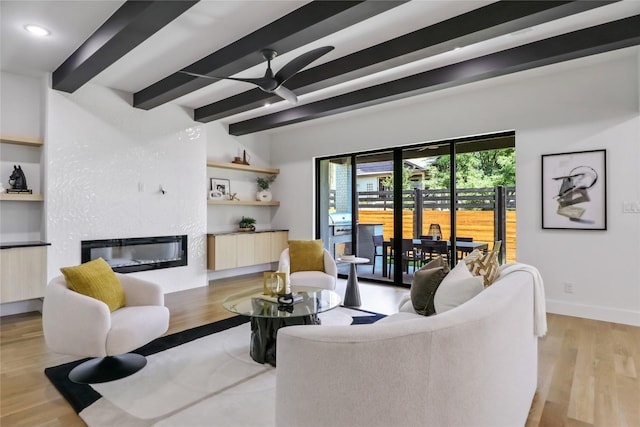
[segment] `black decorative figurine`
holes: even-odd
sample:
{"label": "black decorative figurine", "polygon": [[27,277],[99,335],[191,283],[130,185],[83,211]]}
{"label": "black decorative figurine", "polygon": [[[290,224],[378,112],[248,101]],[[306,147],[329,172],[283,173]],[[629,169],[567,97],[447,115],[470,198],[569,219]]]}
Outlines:
{"label": "black decorative figurine", "polygon": [[27,188],[27,183],[26,178],[22,169],[20,165],[14,165],[14,169],[9,179],[9,184],[11,185],[11,189],[15,192],[30,192]]}

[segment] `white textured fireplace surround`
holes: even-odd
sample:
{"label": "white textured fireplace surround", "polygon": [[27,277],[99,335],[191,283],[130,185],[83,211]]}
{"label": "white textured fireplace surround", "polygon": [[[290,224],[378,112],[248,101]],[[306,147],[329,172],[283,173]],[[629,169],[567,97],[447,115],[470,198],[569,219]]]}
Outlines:
{"label": "white textured fireplace surround", "polygon": [[[183,112],[169,106],[151,112],[135,109],[115,91],[95,85],[87,85],[72,96],[47,88],[45,149],[47,159],[46,224],[48,241],[52,243],[48,263],[48,278],[58,275],[60,266],[76,265],[81,262],[81,240],[108,239],[121,236],[136,237],[175,235],[188,235],[188,266],[132,273],[161,285],[165,293],[207,285],[205,258],[206,208],[204,191],[206,148],[203,132]],[[160,190],[161,185],[165,190],[164,195]]]}

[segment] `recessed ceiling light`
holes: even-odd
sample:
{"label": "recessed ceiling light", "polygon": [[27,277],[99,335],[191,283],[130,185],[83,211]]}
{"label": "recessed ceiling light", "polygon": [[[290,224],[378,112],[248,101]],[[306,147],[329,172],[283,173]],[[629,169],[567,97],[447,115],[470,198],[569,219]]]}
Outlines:
{"label": "recessed ceiling light", "polygon": [[24,26],[25,30],[34,35],[42,37],[47,36],[48,36],[52,33],[49,30],[43,27],[37,25],[31,24],[29,24]]}

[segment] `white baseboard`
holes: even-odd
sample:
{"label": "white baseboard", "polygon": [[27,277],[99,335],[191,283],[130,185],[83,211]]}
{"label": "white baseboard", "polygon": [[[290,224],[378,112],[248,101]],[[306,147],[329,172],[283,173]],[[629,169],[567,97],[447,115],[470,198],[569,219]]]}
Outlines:
{"label": "white baseboard", "polygon": [[20,301],[0,304],[0,316],[5,316],[25,313],[37,311],[38,312],[42,312],[42,299],[32,299],[30,300]]}
{"label": "white baseboard", "polygon": [[565,301],[551,300],[546,300],[546,312],[551,313],[565,315],[624,324],[635,326],[640,326],[640,312],[628,310],[624,310],[606,307],[585,305],[581,304],[569,303]]}

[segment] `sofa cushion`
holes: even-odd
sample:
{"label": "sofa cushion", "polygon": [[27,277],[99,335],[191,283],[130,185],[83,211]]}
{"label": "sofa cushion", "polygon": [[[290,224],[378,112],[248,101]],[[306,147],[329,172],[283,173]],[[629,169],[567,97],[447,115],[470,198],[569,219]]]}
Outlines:
{"label": "sofa cushion", "polygon": [[464,262],[473,276],[479,276],[483,278],[484,285],[485,287],[490,285],[499,277],[499,267],[500,267],[497,256],[497,252],[493,251],[484,253],[477,249],[476,249],[464,258]]}
{"label": "sofa cushion", "polygon": [[103,258],[99,258],[80,265],[72,267],[64,267],[60,269],[64,276],[68,286],[71,290],[104,302],[112,312],[124,306],[126,302],[124,290],[119,280],[107,262]]}
{"label": "sofa cushion", "polygon": [[469,300],[481,292],[484,288],[482,277],[477,277],[472,275],[464,262],[459,262],[455,267],[442,281],[436,292],[434,299],[434,305],[436,313],[441,313],[454,308]]}
{"label": "sofa cushion", "polygon": [[431,261],[423,267],[414,273],[410,291],[412,305],[416,313],[427,316],[435,314],[434,301],[435,294],[438,287],[450,270],[448,266],[441,257],[438,257]]}
{"label": "sofa cushion", "polygon": [[322,240],[289,240],[290,273],[292,274],[299,271],[325,271],[324,266],[324,259],[323,244]]}

